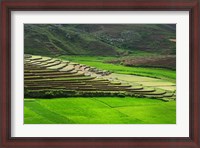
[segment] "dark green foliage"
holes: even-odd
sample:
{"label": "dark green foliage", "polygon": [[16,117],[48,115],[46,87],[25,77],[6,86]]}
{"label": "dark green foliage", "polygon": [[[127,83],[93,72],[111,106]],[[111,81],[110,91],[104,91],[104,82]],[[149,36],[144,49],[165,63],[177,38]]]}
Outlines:
{"label": "dark green foliage", "polygon": [[54,89],[50,90],[51,89],[47,90],[29,90],[25,89],[24,91],[24,95],[25,97],[42,98],[40,97],[47,98],[60,97],[64,96],[68,97],[66,96],[74,96],[72,95],[76,94],[76,92],[72,90],[58,90]]}
{"label": "dark green foliage", "polygon": [[[27,98],[31,97],[34,98],[53,98],[58,97],[56,98],[63,97],[109,97],[124,97],[128,95],[129,96],[136,96],[133,94],[129,94],[124,92],[116,91],[78,91],[70,90],[58,89],[54,89],[36,90],[29,90],[25,89],[24,92],[24,97]],[[138,96],[140,95],[135,95]]]}

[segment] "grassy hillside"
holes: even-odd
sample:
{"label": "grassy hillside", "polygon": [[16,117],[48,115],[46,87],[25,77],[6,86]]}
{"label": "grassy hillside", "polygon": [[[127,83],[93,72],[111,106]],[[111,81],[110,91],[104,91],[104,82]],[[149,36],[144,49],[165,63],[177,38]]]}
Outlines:
{"label": "grassy hillside", "polygon": [[90,55],[113,56],[122,56],[129,55],[142,51],[153,53],[162,54],[175,54],[175,43],[168,39],[176,39],[175,31],[176,31],[175,25],[148,24],[144,25],[136,24],[135,25],[131,24],[122,25],[122,24],[115,25],[111,24],[89,24],[75,24],[67,25],[45,24],[46,25],[38,24],[24,24],[24,33],[25,41],[24,48],[26,54],[43,55]]}

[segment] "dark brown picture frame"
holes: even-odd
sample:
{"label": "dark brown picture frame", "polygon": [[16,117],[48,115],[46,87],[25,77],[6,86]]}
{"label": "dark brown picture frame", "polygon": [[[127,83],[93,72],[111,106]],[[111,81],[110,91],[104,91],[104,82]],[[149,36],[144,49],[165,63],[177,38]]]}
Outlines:
{"label": "dark brown picture frame", "polygon": [[[96,147],[94,148],[103,147],[129,147],[146,148],[144,147],[153,148],[159,147],[166,148],[200,148],[200,97],[199,93],[200,77],[199,78],[200,70],[200,64],[199,60],[200,54],[199,50],[200,34],[200,10],[199,8],[200,4],[199,0],[124,0],[110,0],[106,1],[102,0],[45,0],[7,0],[1,2],[1,49],[0,60],[1,58],[0,67],[0,84],[1,116],[0,120],[1,132],[1,140],[0,147],[6,148],[15,147],[31,147],[31,148],[35,147],[39,148],[50,147]],[[190,89],[190,94],[189,98],[190,102],[189,106],[190,108],[189,127],[189,137],[177,137],[173,138],[167,137],[151,137],[143,138],[139,137],[135,138],[114,137],[106,138],[107,137],[99,138],[95,137],[61,138],[37,138],[19,137],[21,138],[11,137],[11,64],[11,11],[28,11],[26,10],[39,11],[37,10],[44,11],[50,10],[55,11],[67,10],[76,11],[80,10],[85,11],[96,10],[103,11],[134,11],[138,10],[145,11],[185,11],[189,11],[190,15],[190,53],[189,57],[190,73],[189,81]]]}

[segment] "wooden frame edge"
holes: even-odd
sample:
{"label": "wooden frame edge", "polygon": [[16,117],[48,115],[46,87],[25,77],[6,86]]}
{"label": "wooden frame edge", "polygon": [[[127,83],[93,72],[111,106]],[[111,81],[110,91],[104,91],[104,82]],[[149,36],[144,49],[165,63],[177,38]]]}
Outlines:
{"label": "wooden frame edge", "polygon": [[[199,25],[200,27],[200,11],[199,9],[200,5],[198,0],[190,2],[179,3],[171,2],[169,6],[169,2],[155,4],[158,2],[150,4],[149,6],[147,2],[133,2],[130,6],[130,2],[123,3],[122,7],[120,2],[113,6],[113,2],[108,3],[102,2],[89,2],[83,5],[83,3],[79,1],[77,6],[77,2],[69,2],[71,3],[64,2],[62,3],[67,5],[56,4],[55,2],[51,2],[46,6],[47,2],[21,2],[5,1],[1,2],[1,59],[1,67],[0,67],[2,71],[0,76],[1,80],[0,94],[1,102],[1,145],[4,147],[31,147],[29,146],[38,147],[42,147],[49,146],[50,140],[52,146],[59,146],[80,147],[84,146],[91,147],[95,145],[95,147],[131,147],[135,146],[140,147],[188,147],[196,148],[200,147],[200,126],[199,128],[200,120],[200,103],[199,99],[200,95],[198,92],[200,82],[199,78],[200,68],[199,58],[200,54],[199,52],[200,32]],[[190,30],[190,48],[194,50],[194,54],[192,50],[192,59],[190,56],[190,61],[192,66],[190,70],[191,79],[190,88],[190,92],[193,99],[190,99],[190,138],[122,138],[56,138],[12,138],[10,134],[10,116],[10,93],[9,91],[11,86],[10,77],[11,66],[10,59],[11,61],[10,50],[10,32],[11,34],[10,25],[10,19],[11,11],[16,10],[50,10],[54,9],[61,10],[82,10],[84,6],[85,10],[105,10],[103,9],[112,10],[153,10],[190,10],[190,21],[191,25]],[[109,4],[107,6],[105,9],[105,4]]]}

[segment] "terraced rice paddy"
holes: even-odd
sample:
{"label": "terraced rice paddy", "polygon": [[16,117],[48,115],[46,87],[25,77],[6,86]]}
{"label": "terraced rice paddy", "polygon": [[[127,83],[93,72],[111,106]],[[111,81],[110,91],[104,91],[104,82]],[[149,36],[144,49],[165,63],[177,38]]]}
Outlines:
{"label": "terraced rice paddy", "polygon": [[[167,101],[175,99],[175,95],[173,91],[165,89],[160,89],[162,85],[162,81],[160,85],[158,80],[152,84],[153,79],[147,78],[142,79],[138,77],[134,76],[134,77],[127,75],[112,74],[108,71],[96,69],[95,67],[91,67],[86,65],[82,65],[77,63],[72,63],[68,61],[63,61],[56,59],[46,57],[34,56],[29,55],[25,57],[24,75],[25,85],[25,97],[50,97],[63,96],[67,97],[76,96],[132,96],[153,98],[160,99]],[[127,78],[130,81],[126,81]],[[167,86],[165,84],[162,86]],[[155,85],[159,84],[158,86]]]}

